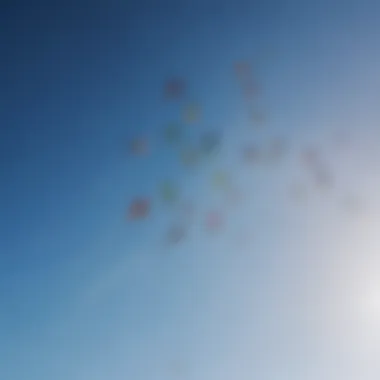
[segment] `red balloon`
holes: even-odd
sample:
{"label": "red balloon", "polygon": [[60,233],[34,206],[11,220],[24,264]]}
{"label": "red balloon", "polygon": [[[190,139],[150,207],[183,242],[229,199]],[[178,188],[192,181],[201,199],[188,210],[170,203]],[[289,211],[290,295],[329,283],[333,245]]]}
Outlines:
{"label": "red balloon", "polygon": [[130,204],[128,212],[129,219],[139,219],[144,218],[149,214],[151,206],[149,201],[145,199],[139,198],[140,199],[136,199]]}
{"label": "red balloon", "polygon": [[169,99],[175,99],[179,98],[183,96],[185,92],[185,87],[186,87],[185,83],[182,79],[178,78],[173,78],[166,83],[165,90],[165,96]]}

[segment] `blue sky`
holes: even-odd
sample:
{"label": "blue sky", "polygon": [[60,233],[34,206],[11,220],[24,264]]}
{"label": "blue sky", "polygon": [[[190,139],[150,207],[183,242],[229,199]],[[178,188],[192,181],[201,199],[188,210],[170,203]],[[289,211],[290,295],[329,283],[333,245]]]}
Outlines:
{"label": "blue sky", "polygon": [[[170,370],[175,362],[184,367],[183,379],[333,379],[377,379],[380,373],[375,354],[379,350],[380,306],[376,315],[374,299],[379,299],[377,245],[378,209],[378,67],[379,5],[371,1],[163,2],[72,2],[27,4],[20,1],[3,6],[1,12],[0,185],[0,379],[164,379],[180,377]],[[181,107],[195,100],[203,109],[199,124],[186,126],[188,139],[196,139],[201,132],[216,128],[223,131],[222,153],[215,160],[190,171],[182,167],[176,149],[167,145],[159,135],[167,123],[181,120]],[[166,178],[175,181],[198,210],[185,240],[176,247],[164,247],[161,236],[175,219],[172,212],[157,200],[157,186]],[[245,103],[233,71],[235,61],[249,60],[264,91],[256,103],[268,114],[268,123],[261,129],[249,128]],[[239,152],[248,141],[263,146],[276,137],[284,137],[290,149],[277,165],[244,166]],[[334,175],[334,187],[324,190],[313,187],[312,177],[299,162],[300,151],[310,145],[319,146]],[[230,208],[210,185],[210,179],[215,171],[228,170],[245,196],[242,205]],[[141,195],[153,199],[153,211],[147,220],[131,223],[124,218],[130,200]],[[163,100],[163,85],[171,76],[182,76],[188,85],[186,96],[180,103]],[[222,209],[227,222],[217,235],[209,235],[202,225],[205,215],[209,209]],[[137,158],[126,154],[129,139],[147,135],[151,149],[149,155]],[[344,208],[346,197],[357,197],[364,206],[359,215],[351,216]],[[289,189],[296,183],[305,187],[306,198],[298,202],[289,200]],[[338,146],[333,136],[342,131],[350,136],[346,147]]]}

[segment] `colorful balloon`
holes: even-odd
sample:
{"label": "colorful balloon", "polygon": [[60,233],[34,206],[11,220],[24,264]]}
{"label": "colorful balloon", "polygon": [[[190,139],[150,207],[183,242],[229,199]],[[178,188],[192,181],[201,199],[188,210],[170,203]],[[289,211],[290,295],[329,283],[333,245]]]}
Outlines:
{"label": "colorful balloon", "polygon": [[244,147],[242,152],[243,158],[243,160],[247,163],[257,163],[261,158],[261,153],[259,149],[256,145],[252,144],[249,144]]}
{"label": "colorful balloon", "polygon": [[254,127],[260,127],[262,126],[267,122],[267,118],[266,114],[262,111],[256,110],[251,110],[250,113],[250,121]]}
{"label": "colorful balloon", "polygon": [[215,187],[219,189],[224,189],[228,188],[231,182],[231,181],[230,177],[228,173],[224,171],[219,171],[214,174],[212,178],[212,182]]}
{"label": "colorful balloon", "polygon": [[286,144],[284,140],[279,138],[275,138],[277,139],[272,140],[269,145],[267,149],[265,151],[265,160],[270,163],[275,162],[281,159],[284,155],[286,151]]}
{"label": "colorful balloon", "polygon": [[181,157],[182,163],[186,166],[194,166],[198,164],[200,158],[199,151],[193,148],[188,148],[183,151],[182,150]]}
{"label": "colorful balloon", "polygon": [[183,79],[179,78],[172,78],[166,83],[165,88],[165,95],[167,99],[169,99],[173,100],[181,98],[185,94],[186,86],[186,85]]}
{"label": "colorful balloon", "polygon": [[220,150],[221,140],[221,134],[217,132],[208,132],[201,136],[201,149],[204,154],[209,155],[217,152]]}
{"label": "colorful balloon", "polygon": [[225,196],[226,194],[226,200],[228,205],[230,205],[234,206],[238,204],[240,204],[243,199],[243,195],[241,191],[241,190],[234,186],[230,186],[227,190]]}
{"label": "colorful balloon", "polygon": [[179,194],[178,190],[171,182],[167,181],[161,185],[160,190],[161,195],[162,199],[166,202],[171,203],[175,202],[178,198]]}
{"label": "colorful balloon", "polygon": [[242,83],[242,90],[245,98],[247,99],[251,99],[256,96],[260,94],[261,90],[259,85],[252,79],[249,79]]}
{"label": "colorful balloon", "polygon": [[164,132],[164,136],[166,141],[172,143],[177,143],[181,140],[182,136],[182,132],[181,127],[179,124],[175,123],[170,123],[166,128]]}
{"label": "colorful balloon", "polygon": [[221,214],[217,211],[211,211],[206,215],[206,219],[205,223],[206,225],[206,229],[209,231],[216,231],[220,229],[222,227],[223,223],[223,219]]}
{"label": "colorful balloon", "polygon": [[148,153],[148,142],[146,139],[142,138],[137,138],[139,139],[134,139],[130,144],[130,150],[133,155],[144,155]]}
{"label": "colorful balloon", "polygon": [[178,205],[176,209],[176,213],[181,221],[185,224],[187,225],[193,221],[195,214],[195,204],[189,201],[183,201],[178,204]]}
{"label": "colorful balloon", "polygon": [[185,108],[183,110],[183,118],[186,123],[190,124],[198,122],[200,120],[201,114],[200,108],[198,104],[193,103],[185,106]]}
{"label": "colorful balloon", "polygon": [[174,224],[169,230],[167,234],[167,242],[170,244],[177,244],[181,242],[181,241],[185,239],[187,232],[186,228],[183,225],[179,224]]}
{"label": "colorful balloon", "polygon": [[246,61],[238,61],[240,62],[236,62],[234,66],[234,70],[236,75],[239,80],[243,80],[250,77],[251,75],[251,65]]}
{"label": "colorful balloon", "polygon": [[318,149],[314,147],[310,147],[306,149],[301,153],[301,159],[304,164],[308,167],[316,167],[320,162],[320,153]]}
{"label": "colorful balloon", "polygon": [[138,199],[133,200],[130,205],[128,211],[128,217],[133,220],[145,218],[149,214],[151,206],[149,200],[142,198],[136,198]]}

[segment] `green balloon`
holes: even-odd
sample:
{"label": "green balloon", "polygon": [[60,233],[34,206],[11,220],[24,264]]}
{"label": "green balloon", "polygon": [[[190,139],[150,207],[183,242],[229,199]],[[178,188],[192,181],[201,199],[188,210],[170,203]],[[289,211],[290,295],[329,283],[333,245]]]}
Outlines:
{"label": "green balloon", "polygon": [[166,202],[173,202],[177,200],[178,198],[178,191],[176,187],[169,182],[165,182],[161,187],[161,195],[162,199]]}

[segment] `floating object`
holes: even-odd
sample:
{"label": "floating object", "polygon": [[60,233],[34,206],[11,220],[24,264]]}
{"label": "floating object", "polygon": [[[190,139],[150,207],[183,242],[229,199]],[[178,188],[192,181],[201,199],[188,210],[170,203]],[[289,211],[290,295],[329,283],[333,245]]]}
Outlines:
{"label": "floating object", "polygon": [[275,139],[270,143],[268,148],[265,152],[265,160],[268,162],[273,163],[271,162],[276,162],[281,159],[284,155],[286,151],[286,144],[284,140],[279,138]]}
{"label": "floating object", "polygon": [[201,116],[201,112],[200,108],[198,104],[193,103],[185,106],[183,110],[183,121],[189,124],[195,123],[199,121]]}
{"label": "floating object", "polygon": [[180,224],[176,224],[171,227],[170,228],[167,234],[166,239],[169,244],[177,244],[181,242],[186,237],[187,233],[186,227]]}
{"label": "floating object", "polygon": [[235,73],[238,78],[239,79],[243,79],[243,80],[251,76],[251,65],[246,61],[239,61],[235,63],[234,68]]}
{"label": "floating object", "polygon": [[261,90],[258,84],[256,83],[251,79],[244,82],[242,84],[242,90],[245,98],[250,99],[260,94]]}
{"label": "floating object", "polygon": [[306,149],[301,153],[301,159],[304,164],[309,167],[314,167],[318,165],[319,165],[320,159],[320,153],[318,149],[314,147],[310,147]]}
{"label": "floating object", "polygon": [[193,148],[188,148],[181,152],[181,159],[183,164],[187,166],[194,166],[198,164],[199,162],[200,156],[199,151]]}
{"label": "floating object", "polygon": [[251,112],[250,110],[250,114],[249,118],[251,123],[255,126],[262,126],[267,122],[267,118],[266,114],[262,111],[256,110],[252,110]]}
{"label": "floating object", "polygon": [[259,149],[256,145],[252,144],[249,144],[243,148],[242,154],[243,156],[243,160],[247,163],[257,163],[261,158],[261,153]]}
{"label": "floating object", "polygon": [[228,173],[224,171],[219,171],[214,174],[212,178],[212,182],[215,187],[220,189],[224,189],[228,188],[231,182],[231,181],[230,177]]}
{"label": "floating object", "polygon": [[171,123],[165,128],[164,135],[166,141],[170,143],[177,143],[181,140],[182,136],[182,131],[181,126],[177,123]]}
{"label": "floating object", "polygon": [[208,132],[201,136],[201,148],[202,152],[208,155],[215,153],[216,153],[220,150],[221,140],[221,134],[216,132]]}
{"label": "floating object", "polygon": [[132,220],[145,218],[149,213],[151,208],[149,200],[142,198],[138,198],[131,202],[131,203],[128,210],[128,215],[129,219],[134,219]]}
{"label": "floating object", "polygon": [[144,155],[148,153],[148,143],[147,139],[140,138],[138,139],[134,139],[130,144],[130,152],[135,155]]}
{"label": "floating object", "polygon": [[229,187],[226,192],[226,198],[228,205],[230,205],[235,206],[235,205],[240,203],[243,199],[243,195],[241,191],[236,187]]}
{"label": "floating object", "polygon": [[168,99],[176,99],[181,98],[185,94],[186,86],[186,85],[184,80],[180,78],[173,78],[167,82],[165,86],[165,97]]}
{"label": "floating object", "polygon": [[222,227],[223,223],[223,219],[220,213],[216,211],[210,211],[206,216],[206,229],[209,231],[216,231],[220,229]]}
{"label": "floating object", "polygon": [[326,165],[322,163],[320,152],[317,148],[313,147],[309,147],[302,152],[301,157],[303,163],[311,172],[318,186],[327,187],[331,187],[333,184],[333,178],[332,174]]}
{"label": "floating object", "polygon": [[172,203],[176,201],[178,199],[179,193],[178,189],[171,183],[171,182],[167,181],[161,185],[160,189],[160,193],[162,198],[165,202]]}
{"label": "floating object", "polygon": [[186,224],[192,221],[194,217],[195,213],[195,206],[192,202],[188,201],[184,201],[186,202],[182,202],[178,205],[177,212],[177,213],[180,219]]}

